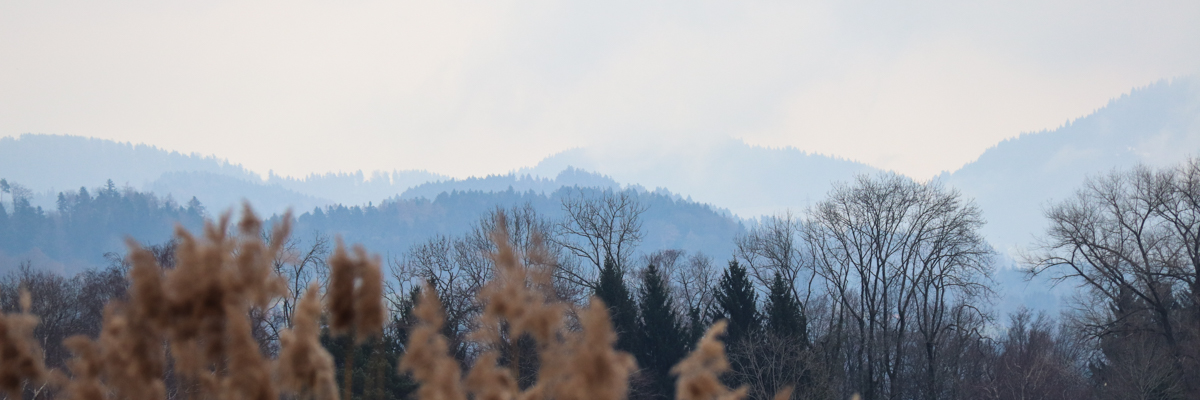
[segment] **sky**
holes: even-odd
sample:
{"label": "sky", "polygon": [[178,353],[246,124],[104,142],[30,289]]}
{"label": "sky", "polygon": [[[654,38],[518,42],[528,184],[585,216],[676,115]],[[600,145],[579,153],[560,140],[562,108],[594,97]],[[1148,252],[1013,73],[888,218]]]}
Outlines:
{"label": "sky", "polygon": [[0,137],[31,133],[68,134],[150,144],[171,150],[218,155],[258,172],[297,176],[328,171],[423,169],[457,177],[501,173],[532,165],[551,154],[579,146],[679,146],[733,137],[754,145],[794,148],[856,160],[921,179],[962,166],[999,141],[1026,132],[1052,129],[1089,113],[1129,90],[1161,80],[1200,73],[1200,1],[1005,0],[1001,1],[460,1],[362,1],[203,1],[49,1],[0,3]]}

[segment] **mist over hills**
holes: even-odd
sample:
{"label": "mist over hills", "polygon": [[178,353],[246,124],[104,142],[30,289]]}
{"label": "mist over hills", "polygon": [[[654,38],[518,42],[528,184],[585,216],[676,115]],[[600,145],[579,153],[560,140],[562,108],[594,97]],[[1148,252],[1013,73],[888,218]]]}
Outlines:
{"label": "mist over hills", "polygon": [[61,190],[75,190],[81,187],[92,187],[111,179],[119,185],[141,186],[157,179],[164,173],[176,171],[201,172],[222,175],[244,180],[254,180],[260,177],[241,166],[213,156],[189,155],[163,150],[151,145],[114,142],[110,140],[62,135],[24,134],[17,137],[0,137],[0,175],[9,180],[22,183],[36,192],[54,189]]}
{"label": "mist over hills", "polygon": [[582,187],[620,190],[622,185],[609,177],[568,166],[552,178],[512,173],[501,175],[490,175],[482,178],[472,177],[464,179],[452,179],[427,182],[408,189],[398,196],[402,199],[412,199],[421,198],[432,199],[443,193],[458,191],[500,192],[510,190],[514,190],[520,192],[531,191],[538,193],[550,193],[564,187]]}
{"label": "mist over hills", "polygon": [[977,160],[952,173],[944,174],[938,178],[976,200],[984,212],[988,222],[983,229],[985,235],[999,251],[1012,254],[1018,248],[1030,246],[1034,239],[1045,231],[1044,207],[1072,195],[1088,177],[1132,167],[1138,163],[1159,167],[1176,165],[1190,156],[1200,155],[1200,86],[1194,77],[1162,81],[1137,89],[1112,100],[1104,107],[1053,130],[1025,134],[1002,142],[984,152]]}
{"label": "mist over hills", "polygon": [[571,149],[548,157],[533,167],[519,171],[537,176],[549,176],[568,167],[600,172],[620,182],[634,183],[650,188],[665,188],[697,201],[728,209],[744,219],[773,214],[788,210],[799,211],[824,198],[832,182],[849,180],[858,174],[879,172],[877,168],[861,163],[834,157],[807,153],[794,148],[768,148],[749,145],[740,140],[728,139],[695,142],[677,146],[601,146]]}
{"label": "mist over hills", "polygon": [[[213,216],[249,200],[257,212],[270,216],[290,208],[296,213],[298,234],[341,235],[346,241],[366,244],[374,251],[398,257],[410,247],[428,238],[458,235],[470,229],[487,211],[529,203],[542,216],[555,219],[563,212],[558,202],[567,195],[600,191],[627,191],[649,207],[644,217],[644,245],[651,249],[671,248],[723,258],[731,256],[734,236],[744,228],[728,211],[685,199],[662,188],[651,192],[637,185],[622,185],[608,176],[568,167],[551,178],[511,174],[454,180],[423,171],[323,174],[297,179],[268,174],[266,180],[240,166],[212,157],[174,153],[153,147],[78,137],[46,135],[25,135],[0,142],[4,157],[0,177],[24,189],[0,201],[0,240],[0,249],[0,269],[12,268],[27,260],[59,272],[74,272],[108,262],[103,254],[123,251],[126,236],[148,245],[169,240],[172,226],[178,221],[191,229],[198,228],[200,215]],[[60,153],[79,157],[57,157]]]}
{"label": "mist over hills", "polygon": [[[166,240],[173,216],[190,215],[189,227],[198,223],[195,215],[182,211],[194,195],[211,215],[249,200],[259,212],[270,215],[290,208],[296,212],[298,235],[335,234],[390,256],[397,256],[427,237],[464,233],[489,210],[528,203],[548,218],[560,217],[559,199],[573,191],[628,190],[651,206],[646,215],[644,250],[672,248],[705,253],[719,261],[732,255],[732,239],[757,217],[788,211],[799,212],[823,198],[835,182],[851,180],[855,175],[881,171],[866,164],[784,148],[764,148],[729,139],[657,147],[648,143],[577,148],[550,155],[534,166],[505,174],[455,179],[425,171],[364,172],[315,174],[300,179],[269,174],[265,177],[215,156],[186,155],[149,146],[70,136],[26,134],[16,138],[0,138],[0,177],[33,189],[32,208],[17,209],[9,197],[4,203],[14,224],[42,227],[28,247],[10,239],[0,248],[0,268],[10,268],[23,259],[59,265],[61,271],[103,262],[103,251],[121,251],[124,233],[150,243]],[[1135,89],[1090,114],[1073,120],[1056,129],[1029,133],[1001,142],[961,169],[934,178],[976,200],[988,221],[982,232],[1000,253],[1001,268],[996,272],[999,310],[1010,311],[1022,306],[1051,311],[1058,309],[1072,288],[1053,288],[1043,279],[1028,283],[1022,273],[1006,267],[1045,230],[1043,207],[1072,195],[1087,177],[1141,164],[1171,166],[1200,153],[1200,86],[1194,78],[1180,78]],[[131,204],[143,204],[157,216],[138,226],[107,223],[67,229],[80,218],[64,218],[58,190],[80,199],[79,187]],[[98,189],[110,178],[121,188],[120,193]],[[81,248],[71,234],[87,242]]]}
{"label": "mist over hills", "polygon": [[376,171],[367,176],[363,172],[312,174],[303,178],[284,177],[269,173],[265,178],[239,165],[217,157],[174,152],[147,145],[116,142],[108,140],[64,135],[24,134],[17,137],[0,137],[0,177],[25,186],[34,192],[34,204],[52,209],[57,191],[77,190],[81,187],[94,188],[111,179],[119,186],[151,191],[161,196],[169,195],[183,202],[196,196],[211,209],[220,210],[238,205],[245,199],[249,200],[259,209],[266,212],[281,212],[289,207],[304,209],[330,204],[364,204],[395,196],[412,186],[446,178],[441,175],[419,170],[399,171]]}
{"label": "mist over hills", "polygon": [[[264,178],[236,164],[212,156],[186,155],[149,146],[70,136],[26,134],[16,138],[0,138],[0,176],[34,189],[35,204],[53,208],[55,191],[100,186],[107,179],[184,203],[194,195],[211,210],[222,210],[248,199],[262,212],[275,213],[290,207],[300,212],[335,204],[350,206],[393,200],[436,199],[441,193],[527,191],[548,195],[563,187],[622,189],[630,187],[712,206],[716,212],[750,218],[791,210],[797,212],[824,198],[833,182],[850,180],[855,174],[879,172],[878,168],[845,159],[806,153],[793,148],[763,148],[734,139],[699,141],[673,146],[657,146],[647,143],[576,148],[551,155],[534,166],[505,174],[454,180],[428,171],[405,171],[314,174],[300,179],[269,174]],[[1138,164],[1171,165],[1200,150],[1200,87],[1193,78],[1178,78],[1135,89],[1089,115],[1074,120],[1057,129],[1024,134],[999,143],[962,168],[935,178],[977,200],[988,221],[984,234],[1006,255],[1030,243],[1044,228],[1042,206],[1070,195],[1087,176]]]}
{"label": "mist over hills", "polygon": [[[542,217],[556,220],[566,216],[560,205],[562,198],[570,196],[595,196],[605,191],[613,192],[617,189],[564,186],[549,192],[506,190],[490,192],[476,191],[455,191],[443,192],[432,198],[420,197],[388,200],[369,206],[332,206],[317,209],[297,215],[296,231],[302,235],[317,232],[328,235],[341,235],[347,242],[360,243],[372,250],[392,257],[399,256],[411,246],[439,236],[454,236],[466,233],[491,211],[528,205]],[[644,237],[640,245],[648,251],[660,249],[676,249],[705,254],[718,260],[727,260],[733,253],[734,237],[743,231],[742,224],[708,205],[683,200],[668,193],[624,189],[630,195],[647,208],[641,217]]]}

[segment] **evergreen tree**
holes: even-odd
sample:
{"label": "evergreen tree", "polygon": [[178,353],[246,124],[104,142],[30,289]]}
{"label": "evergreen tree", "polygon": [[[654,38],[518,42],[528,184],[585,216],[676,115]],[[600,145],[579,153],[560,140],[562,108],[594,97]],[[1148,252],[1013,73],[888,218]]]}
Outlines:
{"label": "evergreen tree", "polygon": [[650,388],[655,398],[674,399],[674,381],[668,371],[683,358],[686,352],[685,332],[679,317],[673,307],[673,302],[668,285],[655,265],[651,264],[642,275],[642,286],[640,291],[641,331],[643,344],[642,351],[636,354],[639,363],[649,375],[652,381]]}
{"label": "evergreen tree", "polygon": [[765,309],[765,315],[768,331],[778,336],[794,340],[799,340],[804,347],[808,347],[807,326],[807,321],[798,301],[795,297],[789,285],[785,283],[781,275],[777,271],[769,288],[769,293]]}
{"label": "evergreen tree", "polygon": [[688,321],[686,336],[686,347],[688,351],[692,350],[702,337],[706,330],[711,324],[708,310],[702,310],[697,307],[691,307],[688,311],[687,317]]}
{"label": "evergreen tree", "polygon": [[603,301],[608,308],[614,328],[618,336],[617,349],[638,355],[638,311],[624,280],[623,268],[610,258],[606,258],[600,274],[595,293],[596,297]]}
{"label": "evergreen tree", "polygon": [[734,345],[748,334],[758,331],[761,325],[761,319],[757,310],[757,296],[747,274],[747,270],[739,265],[737,261],[733,259],[720,279],[715,295],[716,305],[714,312],[713,319],[727,319],[728,325],[726,343]]}

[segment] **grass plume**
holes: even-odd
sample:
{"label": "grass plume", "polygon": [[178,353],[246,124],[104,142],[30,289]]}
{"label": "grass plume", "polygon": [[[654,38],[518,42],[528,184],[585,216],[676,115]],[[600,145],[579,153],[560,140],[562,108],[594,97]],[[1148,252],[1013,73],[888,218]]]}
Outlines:
{"label": "grass plume", "polygon": [[316,283],[312,283],[298,305],[294,318],[294,328],[281,333],[281,350],[278,362],[278,374],[281,381],[282,388],[294,394],[313,398],[317,400],[337,400],[337,391],[334,373],[333,357],[319,342],[319,321],[321,314],[319,287]]}

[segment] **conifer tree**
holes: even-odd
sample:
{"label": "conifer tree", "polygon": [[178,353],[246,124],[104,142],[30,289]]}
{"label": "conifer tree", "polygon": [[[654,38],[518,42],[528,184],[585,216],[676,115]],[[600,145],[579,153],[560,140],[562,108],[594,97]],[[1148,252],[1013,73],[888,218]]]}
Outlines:
{"label": "conifer tree", "polygon": [[613,323],[613,327],[618,336],[616,348],[633,354],[638,354],[638,310],[624,279],[623,268],[610,258],[606,258],[598,280],[595,295],[607,305]]}
{"label": "conifer tree", "polygon": [[715,292],[716,308],[712,319],[728,319],[728,327],[726,343],[735,344],[748,334],[758,331],[761,325],[761,320],[757,308],[757,296],[747,274],[747,270],[739,265],[734,259],[721,277]]}
{"label": "conifer tree", "polygon": [[768,331],[775,335],[793,340],[799,340],[804,347],[808,347],[807,326],[806,317],[800,307],[799,302],[795,297],[790,287],[784,281],[781,275],[777,271],[769,288],[769,293],[765,309],[765,316]]}
{"label": "conifer tree", "polygon": [[669,373],[670,369],[682,359],[686,353],[685,331],[679,317],[673,306],[670,290],[661,273],[653,263],[643,272],[641,289],[639,294],[641,317],[642,351],[636,355],[640,364],[650,376],[652,383],[650,388],[655,398],[670,399],[674,398],[674,381]]}
{"label": "conifer tree", "polygon": [[685,346],[689,351],[693,350],[695,346],[699,341],[712,322],[710,318],[710,313],[707,309],[703,310],[697,307],[691,307],[688,311],[687,319],[688,323],[686,333],[686,339]]}

